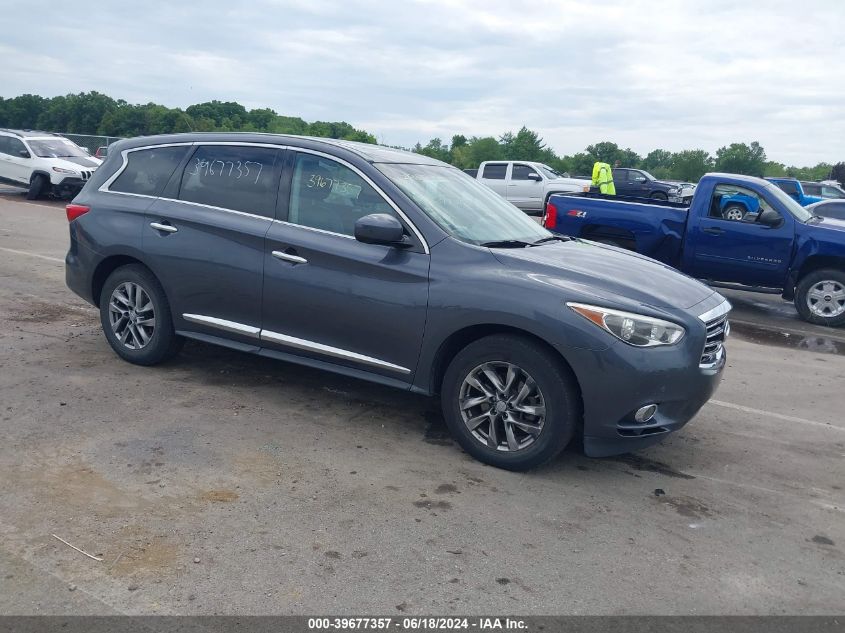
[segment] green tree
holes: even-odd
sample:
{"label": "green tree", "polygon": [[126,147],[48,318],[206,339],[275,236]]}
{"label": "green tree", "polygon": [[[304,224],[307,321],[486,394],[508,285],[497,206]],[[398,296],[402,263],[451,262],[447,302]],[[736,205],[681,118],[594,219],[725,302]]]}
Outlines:
{"label": "green tree", "polygon": [[481,162],[492,160],[500,160],[504,158],[503,148],[495,138],[491,137],[473,137],[468,140],[469,155],[470,159],[468,168],[477,168]]}
{"label": "green tree", "polygon": [[764,148],[755,140],[750,145],[743,143],[733,143],[728,146],[719,148],[716,153],[715,169],[721,172],[760,176],[764,174],[766,163],[766,156]]}
{"label": "green tree", "polygon": [[641,162],[640,166],[654,175],[662,169],[668,170],[672,167],[673,155],[671,151],[660,149],[655,149],[648,153],[644,159]]}
{"label": "green tree", "polygon": [[549,157],[542,140],[537,133],[524,126],[515,134],[508,132],[502,135],[499,140],[503,153],[503,157],[508,160],[521,160],[542,162]]}
{"label": "green tree", "polygon": [[448,145],[443,144],[440,138],[432,138],[425,147],[420,147],[418,143],[414,150],[415,152],[446,162],[451,162],[451,154]]}
{"label": "green tree", "polygon": [[714,161],[706,150],[684,150],[674,154],[670,171],[672,178],[683,181],[696,182],[706,173],[713,170]]}
{"label": "green tree", "polygon": [[842,184],[845,184],[845,162],[837,162],[831,169],[830,175],[830,179],[837,181]]}

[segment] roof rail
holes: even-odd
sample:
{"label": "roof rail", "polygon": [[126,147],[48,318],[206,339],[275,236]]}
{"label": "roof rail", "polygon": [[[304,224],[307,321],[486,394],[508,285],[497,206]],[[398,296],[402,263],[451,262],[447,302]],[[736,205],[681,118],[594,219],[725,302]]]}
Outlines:
{"label": "roof rail", "polygon": [[21,134],[17,131],[11,129],[5,128],[0,128],[0,131],[8,133],[23,139],[23,135]]}

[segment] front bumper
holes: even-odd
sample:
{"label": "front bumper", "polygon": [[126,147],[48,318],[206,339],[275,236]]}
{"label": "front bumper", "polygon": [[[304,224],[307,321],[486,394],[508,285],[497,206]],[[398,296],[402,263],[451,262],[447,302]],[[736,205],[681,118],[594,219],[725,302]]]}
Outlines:
{"label": "front bumper", "polygon": [[[619,341],[603,351],[580,349],[562,350],[579,380],[583,403],[583,440],[585,453],[592,457],[615,455],[638,450],[656,443],[688,423],[717,390],[726,361],[726,353],[723,346],[715,360],[704,363],[702,356],[708,331],[702,326],[694,331],[688,330],[687,336],[677,345],[660,348],[636,348]],[[657,414],[646,422],[636,422],[634,415],[639,408],[651,404],[658,404]]]}

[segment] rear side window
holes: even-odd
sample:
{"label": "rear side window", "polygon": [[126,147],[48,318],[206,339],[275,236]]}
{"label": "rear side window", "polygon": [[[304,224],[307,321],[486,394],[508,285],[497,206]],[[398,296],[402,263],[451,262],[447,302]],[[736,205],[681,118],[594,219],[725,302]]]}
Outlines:
{"label": "rear side window", "polygon": [[507,164],[486,164],[483,170],[482,178],[487,179],[499,179],[504,180],[506,177]]}
{"label": "rear side window", "polygon": [[803,189],[807,195],[814,195],[816,196],[821,195],[822,191],[821,185],[814,184],[808,183],[802,183]]}
{"label": "rear side window", "polygon": [[269,217],[273,217],[278,186],[279,151],[273,148],[241,146],[206,145],[199,147],[186,166],[183,174],[179,199],[187,201]]}
{"label": "rear side window", "polygon": [[182,160],[189,148],[188,146],[173,146],[169,147],[160,147],[134,151],[127,153],[128,164],[125,169],[109,187],[109,191],[151,196],[159,196],[170,178]]}
{"label": "rear side window", "polygon": [[776,183],[778,187],[786,193],[791,196],[799,196],[799,191],[797,183],[789,181],[780,181]]}

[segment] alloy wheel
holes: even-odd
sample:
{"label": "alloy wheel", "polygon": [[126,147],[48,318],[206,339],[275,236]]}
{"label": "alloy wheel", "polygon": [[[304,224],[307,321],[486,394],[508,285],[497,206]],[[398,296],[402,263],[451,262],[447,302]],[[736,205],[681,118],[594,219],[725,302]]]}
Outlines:
{"label": "alloy wheel", "polygon": [[542,393],[533,378],[518,366],[507,362],[491,361],[480,365],[468,373],[462,384],[459,395],[459,406],[463,422],[474,438],[487,447],[498,451],[513,452],[526,449],[534,443],[542,432],[546,416],[545,400]]}
{"label": "alloy wheel", "polygon": [[113,332],[122,345],[129,349],[138,350],[146,347],[152,339],[155,329],[155,313],[152,301],[146,290],[136,282],[123,282],[115,288],[111,295],[109,305],[109,321]]}

